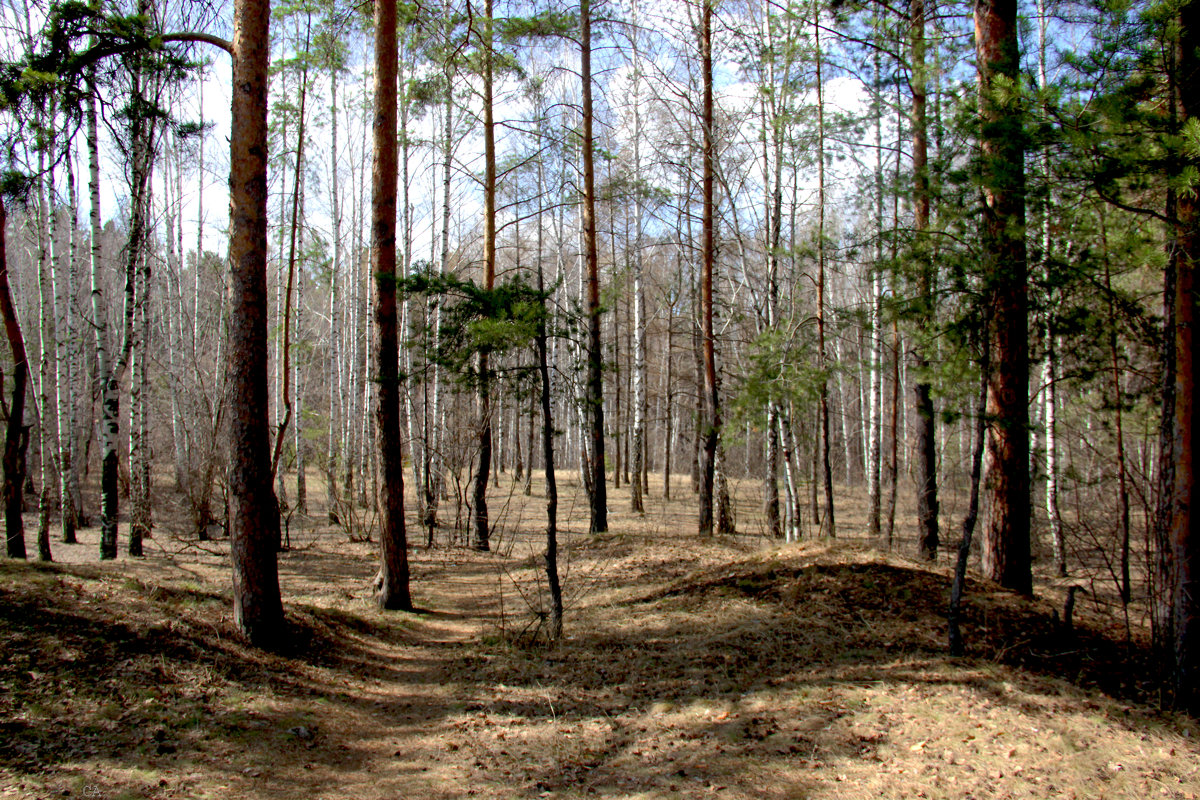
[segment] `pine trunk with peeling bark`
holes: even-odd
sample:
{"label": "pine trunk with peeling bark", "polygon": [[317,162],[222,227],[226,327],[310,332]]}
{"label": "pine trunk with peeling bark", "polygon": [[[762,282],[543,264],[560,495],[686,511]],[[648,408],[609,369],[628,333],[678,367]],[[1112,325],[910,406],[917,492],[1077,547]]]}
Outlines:
{"label": "pine trunk with peeling bark", "polygon": [[[870,328],[871,332],[870,373],[870,422],[868,464],[868,539],[878,541],[881,533],[883,400],[884,368],[883,294],[882,288],[884,221],[883,115],[882,104],[878,104],[875,116],[875,135],[876,157],[874,188],[876,240],[874,252],[875,262],[869,284],[870,292]],[[874,77],[877,84],[882,83],[882,69],[881,56],[878,49],[873,56]]]}

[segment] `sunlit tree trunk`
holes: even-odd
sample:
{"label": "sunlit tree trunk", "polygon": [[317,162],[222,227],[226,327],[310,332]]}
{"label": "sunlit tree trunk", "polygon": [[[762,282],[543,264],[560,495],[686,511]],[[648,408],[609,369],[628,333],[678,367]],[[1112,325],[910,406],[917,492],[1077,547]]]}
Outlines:
{"label": "sunlit tree trunk", "polygon": [[[1045,504],[1051,536],[1056,573],[1064,578],[1067,573],[1063,525],[1059,507],[1058,472],[1057,405],[1058,353],[1057,333],[1053,321],[1053,300],[1051,298],[1045,324],[1046,350],[1044,364],[1043,424],[1044,428],[1046,481]],[[1049,22],[1046,0],[1038,0],[1038,86],[1044,92],[1048,87],[1047,58],[1047,29]],[[1043,278],[1048,278],[1046,266],[1051,256],[1051,219],[1050,208],[1054,195],[1051,187],[1047,208],[1041,216],[1039,231]],[[1042,178],[1050,187],[1052,176],[1048,149],[1042,151],[1040,161]]]}
{"label": "sunlit tree trunk", "polygon": [[256,647],[278,644],[285,634],[276,557],[280,526],[279,509],[272,486],[268,409],[266,245],[267,215],[267,93],[270,3],[265,0],[235,0],[234,15],[233,61],[230,157],[230,312],[228,328],[229,476],[229,523],[235,623],[242,634]]}
{"label": "sunlit tree trunk", "polygon": [[375,0],[375,107],[373,137],[371,264],[376,283],[376,304],[375,308],[377,427],[382,475],[380,542],[380,583],[378,602],[382,609],[411,610],[404,509],[398,354],[396,263],[397,146],[396,135],[397,87],[396,0]]}
{"label": "sunlit tree trunk", "polygon": [[[875,113],[875,136],[876,156],[874,188],[876,242],[874,252],[875,263],[869,280],[870,374],[870,405],[868,463],[868,538],[877,542],[881,532],[881,509],[883,386],[883,360],[884,344],[882,287],[884,214],[883,119],[882,97],[878,97]],[[877,50],[873,57],[875,84],[880,85],[882,78],[881,55]]]}
{"label": "sunlit tree trunk", "polygon": [[[57,456],[59,490],[61,539],[65,543],[76,543],[76,512],[73,487],[74,468],[72,455],[75,432],[73,409],[74,404],[72,350],[74,335],[71,294],[74,284],[69,284],[64,292],[64,262],[73,258],[75,218],[70,216],[70,247],[65,259],[58,241],[56,205],[51,201],[49,211],[53,216],[51,222],[51,245],[53,249],[50,264],[51,303],[55,346],[55,413],[58,445]],[[74,212],[74,195],[73,175],[68,175],[68,184],[72,194],[71,212]],[[51,198],[53,198],[54,177],[53,169],[50,174]],[[45,408],[42,412],[48,417],[51,409]],[[70,156],[65,159],[70,170]]]}
{"label": "sunlit tree trunk", "polygon": [[49,169],[50,199],[46,195],[46,174],[45,154],[39,151],[37,161],[37,206],[35,212],[37,232],[37,269],[36,282],[38,298],[38,336],[39,366],[36,378],[37,405],[38,483],[38,509],[36,538],[39,561],[52,561],[52,556],[49,545],[49,517],[51,500],[50,489],[53,471],[50,457],[54,446],[49,425],[49,392],[50,352],[55,335],[51,304],[47,302],[47,287],[57,231],[56,217],[53,213],[54,169]]}
{"label": "sunlit tree trunk", "polygon": [[76,527],[86,525],[80,488],[80,459],[76,457],[80,447],[79,436],[88,436],[87,430],[91,424],[80,427],[78,417],[75,392],[79,383],[86,383],[88,372],[83,362],[84,338],[75,321],[76,310],[75,306],[81,281],[79,273],[79,200],[75,164],[75,153],[74,148],[66,160],[71,224],[67,290],[65,296],[64,318],[67,330],[71,332],[67,353],[70,391],[66,392],[67,428],[71,433],[70,442],[71,468],[68,475],[68,493],[71,500],[71,518]]}
{"label": "sunlit tree trunk", "polygon": [[641,146],[642,127],[641,122],[641,59],[637,30],[639,3],[633,0],[633,32],[634,86],[633,109],[634,116],[633,147],[635,192],[633,302],[633,315],[634,361],[632,374],[633,408],[632,453],[634,478],[631,488],[631,508],[636,513],[644,513],[643,482],[647,449],[646,432],[647,396],[646,351],[646,329],[647,325],[643,265],[643,214]]}

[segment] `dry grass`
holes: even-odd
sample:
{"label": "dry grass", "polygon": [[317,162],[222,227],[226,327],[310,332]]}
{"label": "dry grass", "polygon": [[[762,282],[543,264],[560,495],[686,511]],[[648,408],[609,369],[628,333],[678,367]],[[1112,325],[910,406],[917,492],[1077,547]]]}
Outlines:
{"label": "dry grass", "polygon": [[[0,797],[325,798],[575,797],[648,798],[1195,797],[1200,793],[1200,731],[1188,720],[1158,713],[1147,704],[1145,637],[1136,625],[1127,643],[1122,623],[1086,603],[1071,635],[1052,621],[1062,588],[1044,581],[1031,601],[972,582],[966,630],[972,657],[953,661],[944,652],[944,618],[949,573],[870,550],[860,541],[779,546],[752,535],[699,541],[694,537],[695,507],[684,478],[676,478],[677,499],[665,504],[655,484],[646,516],[630,515],[625,489],[613,493],[611,533],[589,538],[577,486],[564,485],[567,637],[548,647],[538,631],[541,497],[523,497],[506,476],[494,496],[497,552],[483,555],[445,546],[412,549],[413,592],[422,614],[381,614],[369,602],[374,548],[306,517],[293,519],[294,549],[281,555],[281,575],[296,645],[290,653],[266,654],[244,648],[233,635],[228,608],[225,542],[198,543],[174,536],[168,504],[147,559],[95,565],[96,532],[84,531],[81,545],[55,547],[63,566],[0,564]],[[740,528],[754,533],[758,486],[738,486]],[[857,531],[857,496],[845,492],[841,532]]]}

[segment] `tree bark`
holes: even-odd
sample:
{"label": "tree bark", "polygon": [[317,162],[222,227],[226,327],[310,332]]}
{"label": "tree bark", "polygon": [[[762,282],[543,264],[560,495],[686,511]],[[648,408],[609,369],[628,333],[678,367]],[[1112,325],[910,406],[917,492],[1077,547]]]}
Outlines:
{"label": "tree bark", "polygon": [[[72,455],[75,432],[73,409],[74,400],[72,358],[73,354],[71,345],[75,335],[71,310],[71,294],[75,284],[69,284],[65,292],[62,285],[64,278],[64,261],[56,236],[52,234],[52,249],[50,272],[52,318],[54,322],[55,368],[55,411],[58,449],[57,454],[59,487],[61,540],[65,543],[76,543],[76,519],[73,486],[74,469]],[[74,231],[75,227],[74,206],[72,201],[69,236],[71,242],[67,259],[73,259]],[[68,181],[73,198],[73,175],[68,174]],[[69,173],[71,160],[69,154],[66,159]],[[55,214],[54,203],[50,203],[50,213]],[[43,411],[48,415],[49,408]]]}
{"label": "tree bark", "polygon": [[267,353],[268,344],[266,266],[267,240],[267,94],[270,4],[265,0],[237,0],[234,10],[233,64],[230,157],[230,313],[228,329],[229,434],[229,522],[235,625],[254,646],[277,646],[285,636],[276,557],[280,520],[271,478]]}
{"label": "tree bark", "polygon": [[404,479],[401,436],[396,287],[396,216],[398,167],[396,133],[397,94],[397,13],[395,0],[375,0],[375,111],[373,125],[371,264],[376,283],[376,306],[375,311],[377,420],[382,476],[380,551],[381,582],[377,598],[381,608],[391,610],[411,610],[403,495]]}
{"label": "tree bark", "polygon": [[27,559],[22,513],[22,495],[25,479],[25,450],[28,440],[28,429],[24,424],[24,412],[29,368],[22,332],[10,290],[7,255],[7,213],[4,199],[0,195],[0,310],[13,362],[11,381],[11,398],[7,408],[3,461],[6,540],[6,552],[9,558]]}
{"label": "tree bark", "polygon": [[988,418],[988,475],[986,483],[989,513],[983,541],[983,570],[986,577],[1022,594],[1031,592],[1029,441],[1028,406],[1028,314],[1025,224],[1024,137],[1021,101],[1003,86],[1015,85],[1020,79],[1016,0],[975,0],[975,34],[981,117],[980,151],[983,164],[983,210],[982,243],[984,301],[990,314],[989,334],[993,368],[989,381]]}
{"label": "tree bark", "polygon": [[934,265],[930,258],[927,236],[930,219],[930,196],[928,162],[928,132],[926,108],[926,81],[925,0],[911,0],[910,11],[912,35],[911,59],[912,121],[914,186],[913,195],[917,256],[916,260],[919,334],[915,349],[915,379],[914,386],[917,475],[918,556],[930,562],[936,559],[939,542],[936,435],[936,421],[928,372],[930,364],[926,350],[929,346],[929,334],[934,318]]}
{"label": "tree bark", "polygon": [[702,115],[702,195],[703,201],[701,268],[701,338],[702,342],[704,415],[700,454],[699,535],[711,536],[714,530],[714,488],[718,441],[721,423],[716,364],[713,304],[713,274],[715,262],[715,208],[714,187],[715,165],[715,137],[714,84],[712,45],[712,0],[702,0],[700,40],[703,88]]}
{"label": "tree bark", "polygon": [[825,221],[826,201],[824,95],[822,72],[823,61],[820,40],[820,4],[814,3],[813,17],[814,40],[816,44],[816,78],[818,139],[817,148],[818,171],[817,286],[817,308],[818,366],[821,373],[819,391],[819,414],[820,460],[824,493],[824,513],[821,526],[821,535],[830,538],[836,538],[836,529],[829,435],[828,360],[826,349],[826,273]]}
{"label": "tree bark", "polygon": [[[1200,350],[1196,345],[1197,299],[1200,286],[1196,273],[1200,260],[1200,202],[1192,192],[1180,192],[1177,198],[1177,252],[1174,318],[1175,368],[1174,424],[1172,448],[1175,463],[1169,528],[1173,569],[1172,619],[1174,639],[1174,682],[1176,706],[1200,717],[1200,593],[1200,542],[1193,511],[1196,505],[1195,464],[1200,428],[1196,426],[1194,387]],[[1181,122],[1185,124],[1200,115],[1200,23],[1196,22],[1198,2],[1191,0],[1179,12],[1180,32],[1175,48],[1178,77]]]}
{"label": "tree bark", "polygon": [[595,216],[595,187],[592,77],[591,0],[580,0],[583,152],[583,227],[587,280],[587,309],[589,326],[588,335],[586,404],[589,414],[591,447],[590,454],[591,491],[590,498],[590,530],[593,534],[606,532],[608,528],[605,459],[601,324],[597,228]]}
{"label": "tree bark", "polygon": [[[545,295],[540,226],[539,221],[539,241],[537,265],[537,288],[541,296],[542,314],[538,322],[536,341],[540,387],[540,405],[542,421],[542,448],[546,489],[546,510],[547,516],[545,566],[551,602],[548,623],[548,635],[551,640],[557,640],[562,634],[563,610],[562,591],[558,569],[557,518],[558,496],[554,460],[554,424],[553,420],[550,373],[548,365],[546,319],[548,312]],[[542,181],[542,167],[539,162],[539,185]],[[530,471],[532,471],[532,452],[530,458]]]}
{"label": "tree bark", "polygon": [[[484,288],[489,291],[494,288],[496,264],[496,160],[493,85],[494,37],[493,0],[486,0],[483,36],[483,65],[484,155],[485,167],[484,190]],[[491,466],[493,427],[488,353],[484,351],[479,353],[478,390],[478,467],[474,476],[473,503],[474,530],[471,548],[482,551],[489,551],[489,520],[486,495]]]}
{"label": "tree bark", "polygon": [[633,301],[633,330],[634,344],[632,380],[633,406],[632,452],[634,477],[631,489],[631,509],[636,513],[644,513],[643,478],[646,467],[647,368],[646,363],[647,326],[643,258],[643,198],[640,184],[642,179],[641,152],[641,63],[638,33],[638,0],[633,1],[633,52],[634,86],[633,109],[634,118],[633,145],[635,195]]}

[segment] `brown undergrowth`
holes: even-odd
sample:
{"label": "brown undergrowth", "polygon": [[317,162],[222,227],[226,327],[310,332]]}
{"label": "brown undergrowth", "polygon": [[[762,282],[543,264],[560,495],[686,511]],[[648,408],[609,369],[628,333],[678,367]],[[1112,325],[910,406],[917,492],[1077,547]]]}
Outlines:
{"label": "brown undergrowth", "polygon": [[[232,633],[223,542],[200,545],[159,531],[147,560],[49,566],[0,563],[0,796],[138,798],[299,798],[602,797],[619,798],[1196,797],[1200,792],[1200,750],[1193,722],[1155,711],[1146,681],[1152,671],[1144,635],[1082,603],[1072,631],[1055,619],[1063,588],[1043,581],[1032,600],[971,581],[965,630],[971,651],[968,659],[949,659],[944,641],[949,572],[850,543],[767,546],[757,537],[698,540],[690,533],[687,497],[640,518],[615,509],[612,533],[591,537],[567,527],[567,637],[549,646],[539,634],[537,497],[503,523],[498,552],[483,554],[444,547],[412,550],[414,594],[421,614],[382,614],[370,604],[373,547],[311,523],[280,563],[294,647],[273,655],[245,648]],[[96,533],[85,530],[79,551],[59,547],[63,558],[87,561]]]}

